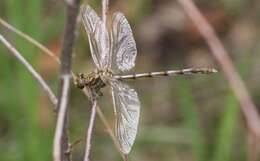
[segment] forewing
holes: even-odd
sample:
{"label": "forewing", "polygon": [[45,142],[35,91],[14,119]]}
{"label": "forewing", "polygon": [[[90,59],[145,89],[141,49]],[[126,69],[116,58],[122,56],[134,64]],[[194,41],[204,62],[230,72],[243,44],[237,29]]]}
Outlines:
{"label": "forewing", "polygon": [[83,5],[81,9],[82,15],[82,20],[84,24],[86,32],[87,32],[89,40],[92,57],[94,61],[94,62],[98,68],[107,68],[109,63],[109,37],[108,30],[107,32],[106,26],[101,20],[100,18],[92,8],[88,5]]}
{"label": "forewing", "polygon": [[95,39],[97,43],[98,50],[100,55],[100,60],[101,68],[105,69],[109,68],[110,60],[110,44],[109,35],[105,24],[103,23],[105,22],[100,22],[98,26],[97,30],[95,34]]}
{"label": "forewing", "polygon": [[116,109],[116,125],[115,127],[116,131],[116,135],[120,146],[121,151],[125,154],[128,154],[131,150],[131,149],[136,137],[139,120],[140,110],[140,102],[138,98],[137,92],[133,89],[119,81],[114,81],[112,84],[112,94],[114,105]]}
{"label": "forewing", "polygon": [[117,68],[121,71],[125,71],[129,70],[135,66],[135,61],[137,53],[136,45],[131,28],[127,20],[123,14],[124,13],[117,12],[113,15],[112,28],[112,50],[114,58],[112,60],[116,62]]}

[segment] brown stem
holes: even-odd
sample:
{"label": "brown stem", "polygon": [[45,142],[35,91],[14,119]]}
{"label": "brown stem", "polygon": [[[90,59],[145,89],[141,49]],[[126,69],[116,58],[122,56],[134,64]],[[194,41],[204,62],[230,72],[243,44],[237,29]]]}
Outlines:
{"label": "brown stem", "polygon": [[54,139],[53,152],[53,160],[56,161],[70,161],[71,159],[70,153],[65,153],[69,151],[69,147],[68,124],[68,106],[70,86],[71,74],[71,63],[73,47],[74,43],[76,26],[77,22],[77,18],[79,10],[79,0],[71,0],[70,3],[67,3],[67,21],[65,26],[65,30],[62,47],[61,56],[60,80],[59,93],[57,111],[58,109],[58,114],[55,135]]}
{"label": "brown stem", "polygon": [[86,143],[85,154],[84,161],[88,161],[90,160],[89,156],[90,156],[91,147],[91,143],[93,132],[95,118],[96,114],[97,104],[97,100],[93,100],[92,102],[92,106],[90,118],[89,124],[87,132]]}
{"label": "brown stem", "polygon": [[39,84],[40,86],[47,95],[52,103],[56,108],[57,105],[57,99],[55,95],[52,91],[51,89],[38,72],[33,68],[31,64],[27,62],[25,58],[17,51],[15,47],[0,34],[0,40],[8,49],[17,59],[19,61],[23,64],[26,68]]}

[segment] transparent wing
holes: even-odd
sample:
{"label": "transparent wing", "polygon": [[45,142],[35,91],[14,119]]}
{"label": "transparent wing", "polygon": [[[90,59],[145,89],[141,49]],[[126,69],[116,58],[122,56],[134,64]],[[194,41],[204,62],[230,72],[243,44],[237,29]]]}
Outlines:
{"label": "transparent wing", "polygon": [[106,28],[106,24],[103,23],[100,18],[92,8],[88,5],[83,5],[81,9],[82,15],[82,20],[84,24],[86,31],[88,35],[90,45],[91,53],[93,59],[95,64],[98,68],[107,68],[109,63],[110,58],[109,54],[109,36],[108,32]]}
{"label": "transparent wing", "polygon": [[129,70],[135,66],[135,61],[137,53],[136,45],[132,32],[131,28],[127,20],[123,14],[119,12],[118,12],[113,15],[112,28],[112,32],[111,36],[112,42],[112,50],[114,58],[113,59],[116,63],[117,64],[117,68],[121,71],[125,71]]}
{"label": "transparent wing", "polygon": [[114,105],[116,109],[116,135],[119,142],[120,147],[121,151],[125,154],[128,154],[131,150],[131,148],[134,142],[136,137],[139,119],[140,111],[140,102],[138,98],[137,92],[133,89],[119,81],[113,81],[112,84],[112,94]]}
{"label": "transparent wing", "polygon": [[99,69],[101,67],[100,62],[100,58],[98,52],[99,52],[98,50],[97,43],[94,38],[95,33],[97,26],[99,26],[100,21],[101,21],[100,19],[94,10],[88,5],[82,5],[81,10],[82,19],[86,32],[87,32],[90,45],[91,54],[95,64]]}

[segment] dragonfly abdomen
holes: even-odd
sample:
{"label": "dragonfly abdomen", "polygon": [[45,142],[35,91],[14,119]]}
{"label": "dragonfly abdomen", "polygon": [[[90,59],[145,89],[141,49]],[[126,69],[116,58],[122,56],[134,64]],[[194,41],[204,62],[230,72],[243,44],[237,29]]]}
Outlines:
{"label": "dragonfly abdomen", "polygon": [[217,71],[216,69],[210,68],[187,68],[189,69],[176,70],[172,70],[156,72],[152,72],[136,74],[124,75],[116,75],[113,77],[120,80],[127,79],[133,79],[144,78],[148,78],[164,76],[184,75],[193,74],[209,74],[216,73]]}

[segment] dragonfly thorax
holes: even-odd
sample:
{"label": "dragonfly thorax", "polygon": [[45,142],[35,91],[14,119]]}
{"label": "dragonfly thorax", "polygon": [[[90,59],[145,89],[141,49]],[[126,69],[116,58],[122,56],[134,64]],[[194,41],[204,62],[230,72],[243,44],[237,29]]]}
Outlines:
{"label": "dragonfly thorax", "polygon": [[112,77],[112,72],[108,71],[99,70],[92,72],[86,75],[86,74],[81,73],[77,74],[75,82],[75,84],[78,88],[82,89],[86,87],[90,89],[91,93],[95,96],[101,96],[102,94],[100,90],[105,87],[107,83],[106,80],[108,77]]}

